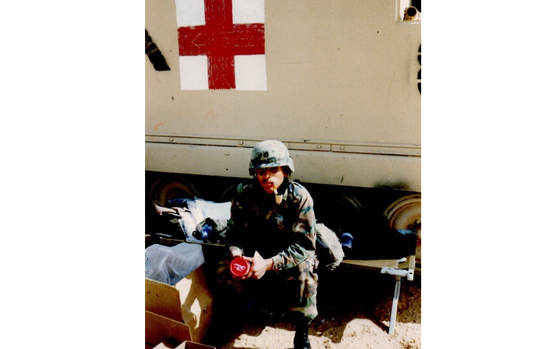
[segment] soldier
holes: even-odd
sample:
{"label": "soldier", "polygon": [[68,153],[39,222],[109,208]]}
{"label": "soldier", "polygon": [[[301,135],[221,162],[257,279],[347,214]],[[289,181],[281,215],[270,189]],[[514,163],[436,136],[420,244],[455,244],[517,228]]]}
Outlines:
{"label": "soldier", "polygon": [[294,341],[294,349],[311,349],[308,334],[310,324],[317,315],[316,295],[319,276],[314,272],[318,264],[315,252],[316,240],[315,216],[312,198],[309,193],[301,184],[291,181],[289,177],[295,169],[287,148],[281,141],[267,140],[257,144],[252,151],[249,172],[254,178],[240,184],[233,195],[230,221],[227,234],[227,243],[230,260],[240,256],[250,263],[247,274],[236,279],[239,288],[245,290],[250,283],[257,283],[268,276],[277,281],[281,281],[290,311],[295,316],[296,326]]}

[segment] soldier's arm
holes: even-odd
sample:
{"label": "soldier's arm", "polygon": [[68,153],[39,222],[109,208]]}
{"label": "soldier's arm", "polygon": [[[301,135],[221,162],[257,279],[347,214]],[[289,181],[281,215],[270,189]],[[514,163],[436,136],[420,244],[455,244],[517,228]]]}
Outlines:
{"label": "soldier's arm", "polygon": [[310,195],[305,191],[298,203],[297,213],[297,217],[292,229],[294,236],[294,242],[284,250],[272,257],[272,269],[277,271],[288,268],[294,267],[314,255],[315,251],[316,232],[315,225],[315,214],[313,208],[313,201]]}

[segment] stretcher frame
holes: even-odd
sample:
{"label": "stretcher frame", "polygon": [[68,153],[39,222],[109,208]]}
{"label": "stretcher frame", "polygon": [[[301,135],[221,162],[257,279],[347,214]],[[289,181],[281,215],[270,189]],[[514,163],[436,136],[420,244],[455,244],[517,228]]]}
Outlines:
{"label": "stretcher frame", "polygon": [[395,276],[395,285],[392,303],[388,333],[389,335],[393,335],[395,327],[401,286],[401,278],[405,276],[408,281],[413,281],[415,265],[415,255],[411,255],[400,259],[370,260],[364,260],[346,259],[341,262],[341,266],[363,269],[367,270],[378,271],[382,274],[387,274]]}
{"label": "stretcher frame", "polygon": [[[388,335],[393,335],[395,326],[401,287],[402,277],[406,277],[407,281],[413,281],[414,277],[415,263],[415,255],[411,255],[400,259],[383,259],[367,260],[345,259],[341,262],[341,266],[361,269],[374,271],[378,271],[382,274],[387,274],[395,276],[395,284],[390,317],[390,323],[388,331]],[[207,246],[224,247],[224,244],[206,243],[191,239],[182,240],[165,238],[160,238],[161,240],[174,243],[183,242],[199,244]],[[146,235],[146,239],[148,239],[150,235]]]}

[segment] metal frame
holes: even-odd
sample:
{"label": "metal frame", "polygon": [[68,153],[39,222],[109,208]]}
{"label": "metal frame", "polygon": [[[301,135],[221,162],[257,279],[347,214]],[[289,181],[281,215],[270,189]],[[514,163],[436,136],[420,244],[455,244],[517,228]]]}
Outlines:
{"label": "metal frame", "polygon": [[344,260],[340,263],[350,267],[354,267],[377,271],[378,269],[381,274],[387,274],[395,276],[395,285],[390,318],[390,323],[388,331],[388,335],[393,335],[395,326],[398,307],[398,303],[400,295],[401,282],[401,278],[405,276],[408,281],[413,281],[415,264],[415,256],[411,255],[400,259],[384,260]]}

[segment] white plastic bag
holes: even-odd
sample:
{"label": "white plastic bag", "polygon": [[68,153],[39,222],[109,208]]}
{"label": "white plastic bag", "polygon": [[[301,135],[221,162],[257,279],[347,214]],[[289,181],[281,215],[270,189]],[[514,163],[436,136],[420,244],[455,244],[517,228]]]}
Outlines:
{"label": "white plastic bag", "polygon": [[181,243],[171,247],[155,244],[148,247],[145,251],[145,277],[154,280],[171,285],[174,285],[199,267],[205,262],[202,250],[202,246],[197,244]]}

